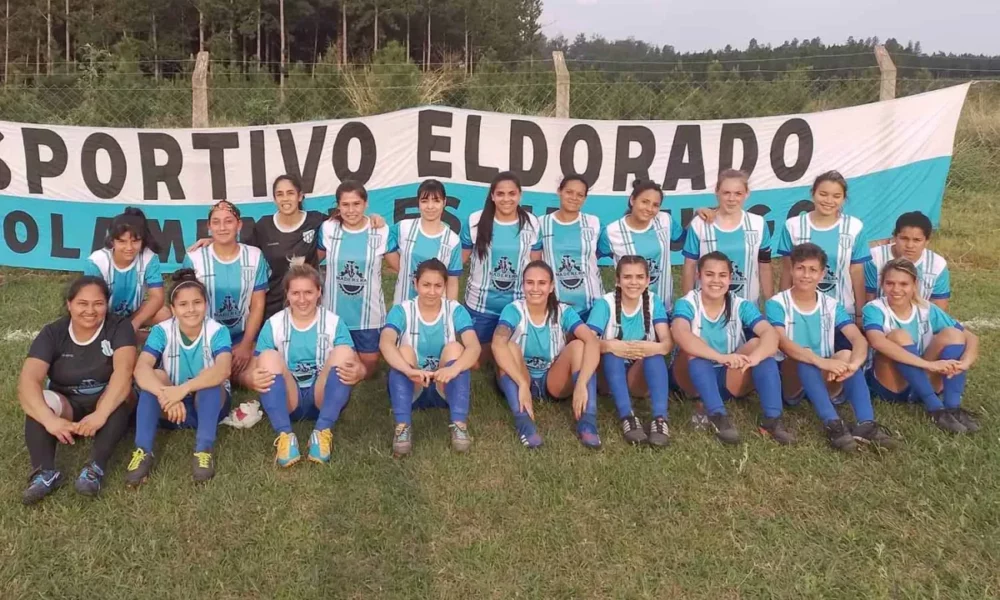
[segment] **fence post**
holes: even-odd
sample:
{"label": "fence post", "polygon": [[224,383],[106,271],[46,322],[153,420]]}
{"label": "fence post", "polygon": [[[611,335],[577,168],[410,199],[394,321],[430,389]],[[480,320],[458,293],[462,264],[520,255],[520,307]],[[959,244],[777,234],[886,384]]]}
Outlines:
{"label": "fence post", "polygon": [[202,51],[197,54],[194,70],[192,76],[192,127],[197,128],[207,128],[209,124],[208,99],[208,89],[207,78],[209,63],[209,52]]}
{"label": "fence post", "polygon": [[880,44],[875,46],[875,54],[881,75],[880,92],[880,101],[890,100],[896,98],[896,76],[897,70],[885,46]]}
{"label": "fence post", "polygon": [[556,97],[555,116],[558,118],[570,118],[570,75],[565,62],[564,52],[560,51],[553,51],[553,59],[556,78]]}

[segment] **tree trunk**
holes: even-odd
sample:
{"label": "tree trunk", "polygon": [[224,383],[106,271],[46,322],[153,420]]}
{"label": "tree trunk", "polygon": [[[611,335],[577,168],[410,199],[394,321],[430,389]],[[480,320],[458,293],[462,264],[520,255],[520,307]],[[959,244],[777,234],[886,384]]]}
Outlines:
{"label": "tree trunk", "polygon": [[41,54],[40,37],[36,32],[36,36],[35,67],[36,83],[39,78],[41,73],[40,69],[41,63]]}
{"label": "tree trunk", "polygon": [[348,50],[347,45],[347,17],[346,8],[347,0],[341,0],[342,15],[342,41],[341,62],[343,66],[347,66],[347,54]]}
{"label": "tree trunk", "polygon": [[285,0],[279,0],[280,53],[280,65],[279,63],[280,73],[279,83],[280,91],[280,99],[283,104],[284,101],[285,73],[286,54],[285,39],[285,11],[284,13],[285,4]]}
{"label": "tree trunk", "polygon": [[314,43],[312,65],[312,78],[315,79],[316,69],[318,61],[318,24],[319,20],[317,18],[314,22]]}
{"label": "tree trunk", "polygon": [[265,30],[264,37],[264,53],[265,51],[264,64],[268,66],[266,67],[269,71],[271,62],[270,33],[269,31]]}
{"label": "tree trunk", "polygon": [[379,5],[378,0],[376,0],[374,4],[374,17],[373,36],[374,40],[373,45],[373,59],[374,57],[374,53],[377,53],[379,45],[379,30],[378,26],[379,12]]}
{"label": "tree trunk", "polygon": [[261,9],[260,0],[258,0],[257,17],[256,59],[258,64],[258,70],[259,70],[262,57],[261,52],[262,32]]}
{"label": "tree trunk", "polygon": [[430,3],[428,2],[427,22],[426,41],[426,55],[425,70],[429,71],[431,67],[431,22]]}
{"label": "tree trunk", "polygon": [[4,60],[4,68],[3,77],[4,87],[7,86],[9,78],[9,29],[10,7],[10,0],[6,0],[5,13]]}
{"label": "tree trunk", "polygon": [[471,66],[471,62],[469,52],[469,40],[468,17],[468,8],[466,8],[464,18],[464,46],[465,68],[466,75],[470,72]]}
{"label": "tree trunk", "polygon": [[200,7],[198,8],[199,22],[198,20],[199,37],[199,52],[204,51],[205,49],[204,21],[204,16],[202,11]]}
{"label": "tree trunk", "polygon": [[47,29],[46,50],[46,74],[51,76],[52,72],[52,0],[47,0],[46,25]]}
{"label": "tree trunk", "polygon": [[406,21],[406,60],[408,64],[410,62],[411,50],[411,16],[409,6],[407,6]]}
{"label": "tree trunk", "polygon": [[65,5],[65,46],[67,69],[68,72],[68,66],[71,62],[70,29],[70,9],[69,0],[66,0]]}
{"label": "tree trunk", "polygon": [[154,59],[154,79],[158,81],[161,77],[161,67],[158,58],[158,48],[157,25],[156,15],[154,12],[151,17],[151,30]]}

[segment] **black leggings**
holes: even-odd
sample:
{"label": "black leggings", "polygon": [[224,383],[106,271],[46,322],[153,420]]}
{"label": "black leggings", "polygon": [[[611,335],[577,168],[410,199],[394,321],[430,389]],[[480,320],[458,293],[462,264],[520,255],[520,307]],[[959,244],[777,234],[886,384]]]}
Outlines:
{"label": "black leggings", "polygon": [[[104,426],[95,434],[91,451],[90,458],[101,470],[106,470],[106,465],[116,446],[124,435],[128,427],[131,408],[127,403],[119,406],[108,418]],[[55,456],[58,440],[47,431],[44,426],[29,416],[25,420],[25,439],[31,462],[32,469],[55,470]],[[96,397],[93,401],[85,397],[69,397],[69,403],[72,408],[72,419],[75,423],[93,412],[96,407]]]}

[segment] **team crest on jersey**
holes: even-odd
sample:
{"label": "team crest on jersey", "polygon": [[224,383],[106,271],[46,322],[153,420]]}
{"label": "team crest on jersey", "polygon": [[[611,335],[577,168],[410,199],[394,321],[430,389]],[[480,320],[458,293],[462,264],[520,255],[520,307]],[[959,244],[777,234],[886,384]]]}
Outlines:
{"label": "team crest on jersey", "polygon": [[221,324],[230,329],[241,321],[242,314],[236,301],[232,296],[227,294],[224,298],[221,307],[217,310],[214,318]]}
{"label": "team crest on jersey", "polygon": [[491,275],[494,285],[497,290],[504,292],[514,289],[518,274],[507,256],[501,256]]}
{"label": "team crest on jersey", "polygon": [[653,259],[647,259],[647,265],[649,273],[649,277],[650,285],[656,284],[660,278],[661,274],[661,269],[658,262]]}
{"label": "team crest on jersey", "polygon": [[315,230],[309,229],[302,232],[302,239],[304,243],[308,244],[312,244],[315,239]]}
{"label": "team crest on jersey", "polygon": [[314,376],[317,370],[315,364],[311,362],[300,362],[296,364],[294,369],[291,373],[298,384],[305,383],[311,380]]}
{"label": "team crest on jersey", "polygon": [[337,276],[338,287],[344,293],[350,296],[355,296],[361,293],[365,289],[366,279],[362,272],[354,261],[347,261],[342,269]]}
{"label": "team crest on jersey", "polygon": [[596,237],[597,233],[595,229],[587,226],[582,226],[580,232],[581,230],[581,236],[583,241],[588,243],[592,241]]}
{"label": "team crest on jersey", "polygon": [[744,234],[745,238],[745,242],[748,247],[756,247],[760,243],[761,239],[761,235],[759,232],[751,230],[745,230]]}
{"label": "team crest on jersey", "polygon": [[729,291],[737,296],[741,296],[747,283],[745,275],[736,262],[732,262],[732,269],[731,281]]}
{"label": "team crest on jersey", "polygon": [[105,389],[106,385],[99,382],[93,379],[83,379],[79,385],[74,390],[74,394],[87,395],[92,395],[100,393]]}
{"label": "team crest on jersey", "polygon": [[525,357],[525,363],[529,370],[536,370],[536,371],[548,369],[550,365],[549,361],[543,358],[537,357]]}
{"label": "team crest on jersey", "polygon": [[430,371],[437,371],[440,367],[440,362],[439,358],[431,357],[427,357],[424,362],[421,370]]}
{"label": "team crest on jersey", "polygon": [[129,300],[122,300],[115,304],[113,309],[113,313],[120,316],[129,316],[131,312],[131,306]]}
{"label": "team crest on jersey", "polygon": [[560,264],[557,269],[556,275],[561,284],[568,289],[575,289],[581,286],[584,281],[584,273],[577,263],[570,256],[562,255]]}
{"label": "team crest on jersey", "polygon": [[113,351],[110,340],[102,340],[101,345],[101,349],[103,354],[107,357],[111,357],[113,355]]}
{"label": "team crest on jersey", "polygon": [[368,238],[368,244],[370,248],[374,250],[380,247],[382,242],[382,236],[379,234],[370,234]]}
{"label": "team crest on jersey", "polygon": [[825,294],[831,294],[835,289],[837,284],[836,277],[830,265],[827,265],[825,272],[817,287],[819,291]]}

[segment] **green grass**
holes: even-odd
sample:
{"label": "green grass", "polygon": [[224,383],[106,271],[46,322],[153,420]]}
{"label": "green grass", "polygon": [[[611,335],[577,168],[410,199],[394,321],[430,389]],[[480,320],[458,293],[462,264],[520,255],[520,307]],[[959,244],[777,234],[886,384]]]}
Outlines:
{"label": "green grass", "polygon": [[[444,411],[417,413],[414,456],[402,461],[390,457],[392,421],[382,379],[358,387],[336,430],[333,460],[327,468],[307,463],[282,472],[272,466],[272,433],[266,421],[248,431],[220,429],[217,478],[199,488],[190,481],[191,432],[161,433],[155,477],[138,492],[123,488],[127,441],[116,452],[103,497],[93,502],[66,488],[33,509],[20,506],[19,497],[29,471],[14,383],[29,341],[4,339],[5,333],[37,329],[57,315],[64,276],[6,269],[0,273],[0,387],[6,400],[0,407],[0,598],[298,598],[324,595],[340,598],[640,598],[815,598],[979,598],[1000,596],[1000,402],[1000,331],[982,330],[982,357],[972,372],[966,404],[984,411],[982,433],[957,439],[936,431],[917,407],[876,404],[877,416],[905,441],[902,449],[888,456],[865,450],[849,457],[830,451],[808,406],[788,411],[789,424],[802,440],[795,448],[780,448],[751,433],[756,403],[736,402],[732,411],[747,443],[730,449],[687,427],[690,405],[672,398],[673,446],[661,452],[624,446],[608,398],[600,402],[604,451],[588,452],[575,440],[568,405],[543,405],[537,414],[546,447],[532,454],[516,444],[507,409],[484,372],[474,377],[471,454],[461,457],[450,452]],[[945,205],[945,230],[934,243],[961,267],[954,274],[954,313],[961,318],[999,318],[994,201],[988,194],[950,195]],[[74,477],[85,459],[88,442],[59,451],[58,465]],[[310,425],[301,423],[296,432],[305,440]]]}

